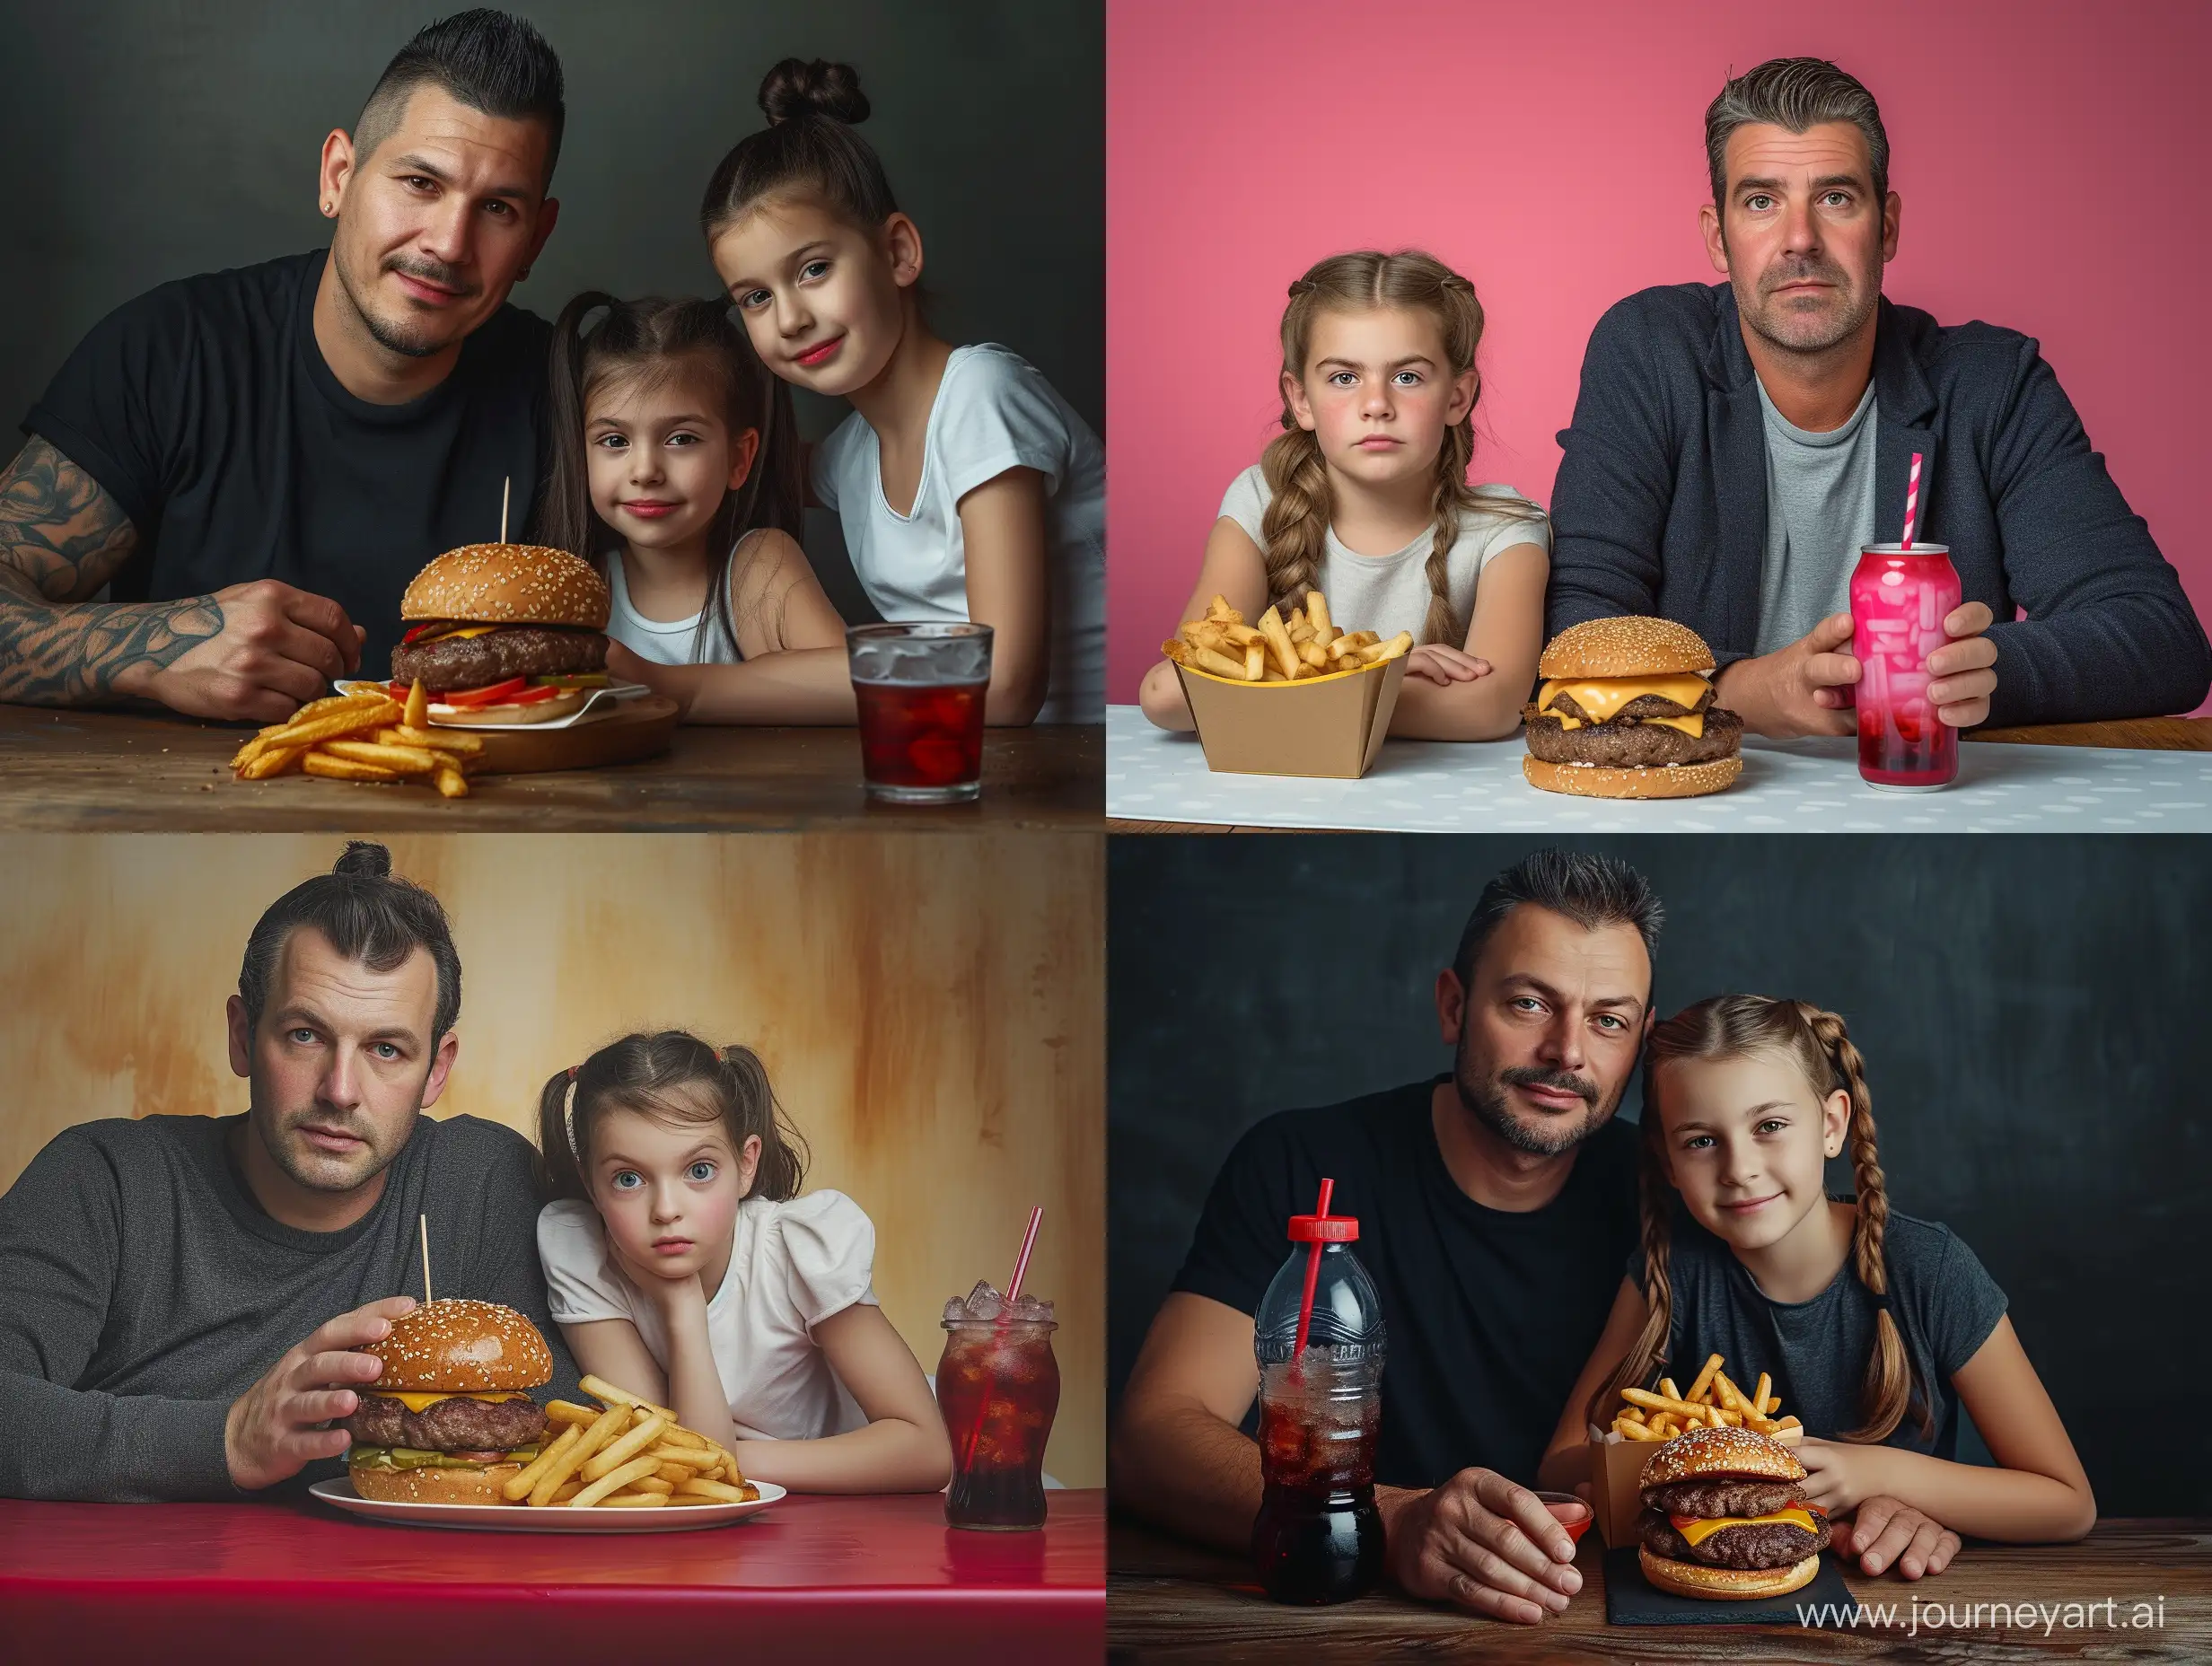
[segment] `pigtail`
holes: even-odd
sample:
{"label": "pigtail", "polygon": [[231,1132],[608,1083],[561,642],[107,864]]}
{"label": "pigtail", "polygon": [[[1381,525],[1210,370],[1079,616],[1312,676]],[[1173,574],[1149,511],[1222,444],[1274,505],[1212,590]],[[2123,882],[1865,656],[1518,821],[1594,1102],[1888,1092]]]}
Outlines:
{"label": "pigtail", "polygon": [[1421,636],[1424,644],[1440,643],[1457,649],[1464,644],[1468,626],[1453,602],[1450,592],[1449,558],[1459,535],[1462,502],[1468,495],[1466,476],[1472,454],[1471,416],[1448,431],[1438,453],[1435,500],[1435,530],[1431,553],[1424,567],[1432,594]]}
{"label": "pigtail", "polygon": [[764,1064],[750,1048],[734,1044],[715,1054],[725,1092],[747,1133],[761,1139],[761,1148],[751,1187],[745,1196],[783,1202],[799,1195],[810,1153],[806,1142],[788,1118],[774,1093]]}
{"label": "pigtail", "polygon": [[591,504],[584,435],[584,385],[587,353],[583,321],[590,312],[620,304],[606,292],[586,291],[574,297],[561,311],[554,327],[549,373],[549,416],[551,430],[551,468],[543,506],[542,542],[591,561],[604,548],[605,531]]}
{"label": "pigtail", "polygon": [[588,1199],[571,1105],[579,1069],[573,1066],[549,1076],[540,1092],[538,1117],[538,1145],[533,1166],[540,1200]]}
{"label": "pigtail", "polygon": [[[736,597],[744,585],[744,570],[737,566],[737,553],[753,531],[772,529],[803,543],[806,481],[791,388],[762,365],[742,330],[731,327],[742,359],[732,366],[742,384],[739,397],[759,439],[754,460],[744,485],[726,498],[715,530],[725,556],[707,608],[702,612],[701,631],[719,627],[734,651],[738,614]],[[754,591],[747,616],[758,615],[761,596]],[[747,556],[746,567],[758,556]],[[695,648],[694,660],[704,656]]]}
{"label": "pigtail", "polygon": [[1886,1440],[1911,1409],[1925,1437],[1935,1433],[1926,1397],[1918,1391],[1916,1374],[1899,1327],[1889,1308],[1884,1245],[1889,1208],[1862,1057],[1849,1039],[1842,1017],[1800,1002],[1794,1008],[1832,1068],[1834,1086],[1844,1088],[1851,1100],[1848,1137],[1857,1196],[1853,1246],[1854,1273],[1878,1301],[1875,1348],[1868,1360],[1860,1394],[1862,1425],[1840,1437],[1853,1442],[1879,1443]]}
{"label": "pigtail", "polygon": [[1586,1421],[1601,1428],[1610,1425],[1619,1407],[1621,1389],[1646,1386],[1655,1368],[1666,1362],[1672,1328],[1671,1232],[1672,1195],[1660,1154],[1661,1125],[1653,1103],[1648,1067],[1638,1181],[1639,1208],[1644,1270],[1643,1291],[1649,1309],[1646,1324],[1628,1352],[1606,1381],[1593,1394],[1585,1410]]}
{"label": "pigtail", "polygon": [[1270,605],[1286,607],[1302,601],[1307,592],[1318,587],[1332,509],[1321,451],[1313,434],[1292,424],[1287,432],[1270,442],[1263,453],[1262,470],[1271,495],[1262,519],[1262,540]]}

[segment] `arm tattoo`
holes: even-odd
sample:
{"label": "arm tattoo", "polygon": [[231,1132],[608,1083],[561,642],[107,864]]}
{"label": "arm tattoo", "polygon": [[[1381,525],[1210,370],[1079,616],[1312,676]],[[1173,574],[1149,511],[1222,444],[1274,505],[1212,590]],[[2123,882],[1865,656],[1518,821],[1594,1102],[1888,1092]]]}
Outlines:
{"label": "arm tattoo", "polygon": [[211,597],[143,604],[93,604],[85,601],[107,583],[137,544],[136,530],[112,497],[48,442],[33,437],[0,477],[0,700],[55,706],[92,704],[116,697],[118,678],[142,666],[164,667],[223,628],[223,609]]}

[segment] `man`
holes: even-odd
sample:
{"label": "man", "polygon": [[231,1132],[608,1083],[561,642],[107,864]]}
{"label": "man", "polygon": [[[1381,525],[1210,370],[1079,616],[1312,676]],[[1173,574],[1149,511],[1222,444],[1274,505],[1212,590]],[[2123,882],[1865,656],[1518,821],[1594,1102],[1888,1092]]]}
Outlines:
{"label": "man", "polygon": [[[1116,1504],[1179,1532],[1242,1551],[1261,1498],[1258,1446],[1239,1430],[1255,1399],[1254,1311],[1290,1250],[1284,1230],[1291,1214],[1310,1211],[1321,1177],[1335,1179],[1332,1211],[1360,1219],[1359,1258],[1377,1284],[1389,1339],[1375,1469],[1391,1579],[1409,1593],[1530,1624],[1563,1609],[1580,1586],[1571,1540],[1531,1491],[1544,1445],[1604,1322],[1637,1233],[1636,1130],[1613,1119],[1651,1023],[1652,960],[1662,910],[1643,876],[1613,857],[1540,850],[1487,885],[1435,990],[1442,1038],[1455,1049],[1451,1074],[1339,1106],[1273,1116],[1245,1134],[1217,1177],[1172,1292],[1161,1307],[1123,1394],[1110,1457]],[[1873,1573],[1893,1563],[1937,1572],[1958,1546],[1956,1537],[1887,1500],[1867,1501],[1848,1545]]]}
{"label": "man", "polygon": [[1949,544],[1966,601],[1943,622],[1953,642],[1929,656],[1938,714],[1953,726],[2081,721],[2190,710],[2212,685],[2212,650],[2174,573],[2118,490],[2032,338],[1979,322],[1949,327],[1881,296],[1883,268],[1899,248],[1901,198],[1889,189],[1889,146],[1874,100],[1855,79],[1822,59],[1774,59],[1726,83],[1706,114],[1712,201],[1700,211],[1707,253],[1725,284],[1649,288],[1613,307],[1593,332],[1555,488],[1549,630],[1613,614],[1660,614],[1691,627],[1716,650],[1717,701],[1768,737],[1853,732],[1848,579],[1864,544],[1900,539],[1912,454],[1923,456],[1915,539]]}
{"label": "man", "polygon": [[115,311],[82,341],[22,424],[31,440],[0,477],[0,700],[61,706],[147,698],[199,717],[276,722],[359,667],[382,675],[399,630],[399,599],[417,570],[442,549],[496,537],[507,488],[514,527],[528,521],[543,451],[546,325],[505,303],[553,230],[559,205],[547,195],[565,119],[560,62],[534,28],[503,13],[475,10],[426,27],[390,64],[350,135],[333,130],[322,145],[320,211],[337,223],[329,249],[165,285]]}
{"label": "man", "polygon": [[544,1331],[554,1354],[556,1392],[573,1390],[577,1373],[552,1323],[536,1249],[532,1146],[514,1131],[467,1117],[426,1120],[455,1062],[461,971],[442,908],[427,891],[392,877],[383,846],[355,842],[330,873],[301,883],[268,908],[250,936],[227,1021],[232,1068],[250,1083],[247,1112],[226,1118],[170,1116],[86,1122],[49,1141],[0,1202],[0,1496],[124,1501],[241,1498],[294,1478],[334,1474],[350,1438],[329,1424],[350,1415],[382,1363],[356,1349],[384,1336],[421,1284],[417,1222],[426,1218],[437,1291],[515,1307]]}

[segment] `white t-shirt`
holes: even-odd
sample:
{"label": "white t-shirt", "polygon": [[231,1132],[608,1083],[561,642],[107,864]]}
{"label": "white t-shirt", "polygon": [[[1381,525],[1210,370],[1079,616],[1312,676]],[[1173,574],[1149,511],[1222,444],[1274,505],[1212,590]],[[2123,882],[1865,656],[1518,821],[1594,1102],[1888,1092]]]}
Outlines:
{"label": "white t-shirt", "polygon": [[[816,1439],[865,1426],[867,1419],[812,1337],[815,1324],[857,1303],[877,1304],[872,1287],[873,1225],[856,1203],[837,1190],[821,1190],[786,1202],[750,1199],[739,1205],[730,1267],[707,1307],[709,1342],[740,1439]],[[651,1355],[665,1367],[671,1353],[657,1308],[640,1293],[607,1250],[602,1223],[590,1203],[568,1200],[547,1205],[538,1218],[538,1241],[554,1321],[566,1325],[619,1318],[632,1321]]]}
{"label": "white t-shirt", "polygon": [[[1332,526],[1327,533],[1319,585],[1328,601],[1331,619],[1343,630],[1374,630],[1386,639],[1405,629],[1421,643],[1432,593],[1426,569],[1433,547],[1433,531],[1426,530],[1400,551],[1382,556],[1364,556],[1343,546]],[[1462,512],[1457,538],[1447,557],[1447,582],[1451,601],[1462,620],[1471,619],[1480,572],[1499,551],[1528,542],[1549,551],[1549,521],[1478,509]],[[1233,479],[1222,502],[1219,517],[1232,520],[1265,552],[1261,522],[1273,494],[1257,463]],[[1519,497],[1510,486],[1488,484],[1471,488],[1480,496]]]}
{"label": "white t-shirt", "polygon": [[[696,663],[733,664],[743,660],[732,635],[718,626],[709,627],[701,642],[698,613],[676,621],[651,620],[636,611],[628,595],[624,565],[619,552],[611,552],[601,563],[610,593],[610,612],[606,635],[651,662],[672,665]],[[749,556],[749,547],[766,529],[755,529],[738,539],[729,568],[730,590],[735,591],[737,576]]]}
{"label": "white t-shirt", "polygon": [[1105,465],[1102,445],[1083,419],[1031,365],[1003,346],[983,343],[953,349],[928,418],[920,483],[909,513],[898,515],[884,500],[878,438],[856,412],[816,448],[812,468],[813,494],[824,506],[838,511],[856,575],[883,618],[894,622],[967,620],[964,536],[957,507],[962,496],[1016,466],[1032,468],[1043,475],[1048,496],[1048,569],[1051,617],[1049,684],[1039,723],[1099,723],[1103,717]]}

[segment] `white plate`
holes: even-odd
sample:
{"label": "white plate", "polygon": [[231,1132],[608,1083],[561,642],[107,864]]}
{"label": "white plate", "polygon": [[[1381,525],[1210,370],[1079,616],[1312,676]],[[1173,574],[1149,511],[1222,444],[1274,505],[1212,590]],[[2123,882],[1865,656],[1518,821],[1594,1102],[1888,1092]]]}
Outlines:
{"label": "white plate", "polygon": [[[592,691],[581,708],[560,718],[529,725],[456,725],[442,723],[434,715],[428,719],[432,727],[452,726],[475,732],[548,732],[575,726],[610,715],[619,705],[653,693],[647,685],[628,682],[613,682]],[[383,690],[386,686],[366,679],[337,679],[332,688],[342,695],[357,689]]]}
{"label": "white plate", "polygon": [[554,1533],[646,1533],[689,1530],[729,1524],[762,1512],[786,1495],[782,1486],[764,1481],[752,1482],[761,1495],[750,1503],[658,1508],[575,1509],[563,1506],[478,1505],[368,1500],[357,1495],[347,1477],[316,1482],[308,1489],[314,1496],[348,1513],[408,1525],[470,1530]]}

